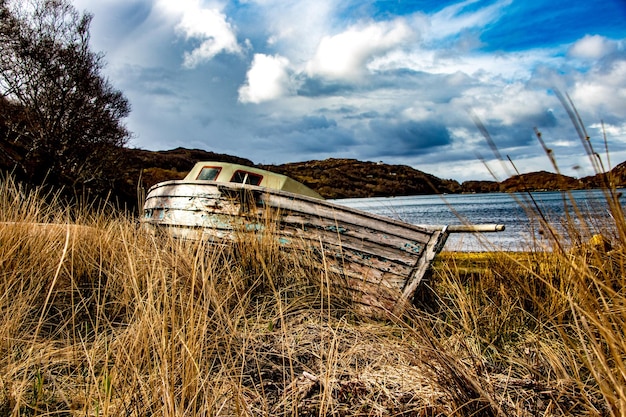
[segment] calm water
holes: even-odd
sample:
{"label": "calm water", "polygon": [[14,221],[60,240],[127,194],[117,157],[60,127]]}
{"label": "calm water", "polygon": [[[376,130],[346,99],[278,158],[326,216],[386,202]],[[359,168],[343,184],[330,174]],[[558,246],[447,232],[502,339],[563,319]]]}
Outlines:
{"label": "calm water", "polygon": [[[488,193],[490,194],[435,195],[382,198],[347,199],[333,200],[336,203],[390,217],[414,224],[431,225],[471,224],[492,223],[504,224],[506,228],[505,232],[483,234],[479,236],[472,234],[452,234],[444,248],[448,250],[486,250],[494,246],[507,250],[529,250],[533,244],[542,247],[548,244],[543,234],[535,215],[527,213],[523,207],[534,206],[527,194]],[[537,192],[531,194],[551,224],[558,225],[567,211],[574,213],[571,202],[564,200],[564,192]],[[572,192],[575,202],[590,222],[609,216],[603,191],[597,190],[581,190]]]}

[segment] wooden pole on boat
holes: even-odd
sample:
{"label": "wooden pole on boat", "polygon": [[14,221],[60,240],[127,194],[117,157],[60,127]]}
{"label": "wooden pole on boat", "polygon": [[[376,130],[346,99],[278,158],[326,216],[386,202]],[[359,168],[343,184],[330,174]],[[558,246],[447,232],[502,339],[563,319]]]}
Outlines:
{"label": "wooden pole on boat", "polygon": [[474,225],[470,224],[462,224],[458,225],[438,226],[422,226],[430,230],[444,230],[448,233],[472,233],[495,232],[505,231],[505,225],[499,224],[478,224]]}

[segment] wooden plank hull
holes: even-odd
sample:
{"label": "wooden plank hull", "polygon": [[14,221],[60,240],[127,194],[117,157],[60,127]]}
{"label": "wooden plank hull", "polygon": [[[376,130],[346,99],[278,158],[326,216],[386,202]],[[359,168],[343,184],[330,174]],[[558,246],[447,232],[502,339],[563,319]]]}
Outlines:
{"label": "wooden plank hull", "polygon": [[401,314],[412,299],[430,264],[445,242],[447,235],[445,228],[431,229],[413,225],[317,199],[287,192],[241,184],[182,180],[160,183],[150,189],[145,202],[142,223],[149,228],[164,228],[174,236],[190,239],[209,239],[218,241],[235,239],[237,233],[243,231],[261,232],[268,229],[268,221],[272,222],[271,231],[285,248],[312,248],[324,261],[326,267],[342,278],[333,284],[337,290],[350,293],[352,301],[368,312],[377,315],[390,313]]}

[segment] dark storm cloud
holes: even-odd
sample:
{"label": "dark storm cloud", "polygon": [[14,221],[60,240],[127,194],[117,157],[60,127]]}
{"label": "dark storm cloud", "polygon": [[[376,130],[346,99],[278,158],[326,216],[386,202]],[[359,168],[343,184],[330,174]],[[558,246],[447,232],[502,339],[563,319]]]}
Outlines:
{"label": "dark storm cloud", "polygon": [[[324,158],[341,155],[345,152],[350,150],[356,143],[355,139],[350,132],[340,129],[332,129],[328,130],[321,130],[311,131],[306,133],[302,132],[294,132],[290,137],[291,140],[287,146],[295,153],[302,152],[306,152],[315,155],[320,155]],[[307,159],[298,159],[302,161]]]}
{"label": "dark storm cloud", "polygon": [[374,120],[369,123],[373,139],[373,144],[381,155],[396,156],[400,155],[407,156],[424,154],[435,148],[450,144],[452,140],[450,134],[445,126],[435,121],[388,121]]}
{"label": "dark storm cloud", "polygon": [[306,78],[298,89],[296,94],[306,97],[318,97],[339,95],[353,92],[356,88],[353,84],[345,82],[329,81],[319,78]]}
{"label": "dark storm cloud", "polygon": [[318,130],[326,130],[337,127],[337,124],[335,120],[326,118],[325,116],[305,116],[295,121],[289,121],[285,120],[271,125],[260,128],[256,132],[258,136],[265,137],[270,137],[278,135],[290,134],[295,132],[306,133]]}
{"label": "dark storm cloud", "polygon": [[485,123],[485,127],[490,135],[499,147],[503,149],[521,147],[533,144],[537,141],[534,130],[536,128],[541,129],[557,127],[558,122],[553,112],[549,110],[545,110],[544,112],[532,115],[525,115],[518,118],[513,124],[504,124],[496,122]]}
{"label": "dark storm cloud", "polygon": [[358,144],[352,131],[340,127],[332,120],[318,116],[302,118],[296,122],[276,122],[271,125],[256,130],[256,133],[252,135],[248,147],[260,150],[250,157],[256,161],[275,162],[279,160],[288,161],[304,161],[302,155],[308,155],[307,159],[314,159],[343,156]]}
{"label": "dark storm cloud", "polygon": [[502,126],[487,125],[486,127],[492,140],[499,149],[503,152],[507,151],[508,149],[515,148],[524,147],[536,142],[534,131],[532,126],[526,125]]}

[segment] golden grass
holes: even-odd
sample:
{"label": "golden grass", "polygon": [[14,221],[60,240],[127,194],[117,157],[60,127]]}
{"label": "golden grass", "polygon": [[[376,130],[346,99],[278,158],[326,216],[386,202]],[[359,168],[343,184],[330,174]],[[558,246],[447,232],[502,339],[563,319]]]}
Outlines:
{"label": "golden grass", "polygon": [[435,266],[429,297],[404,317],[385,321],[367,319],[328,292],[329,275],[320,270],[317,257],[283,252],[271,237],[246,239],[224,246],[185,242],[145,233],[134,220],[90,207],[72,208],[61,205],[53,196],[25,190],[7,178],[0,184],[0,375],[0,415],[214,416],[381,416],[490,415],[507,416],[624,415],[626,408],[626,319],[623,224],[618,220],[600,225],[612,248],[599,239],[559,252],[443,253]]}

